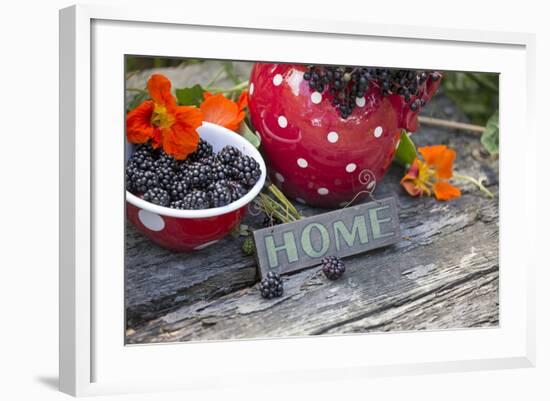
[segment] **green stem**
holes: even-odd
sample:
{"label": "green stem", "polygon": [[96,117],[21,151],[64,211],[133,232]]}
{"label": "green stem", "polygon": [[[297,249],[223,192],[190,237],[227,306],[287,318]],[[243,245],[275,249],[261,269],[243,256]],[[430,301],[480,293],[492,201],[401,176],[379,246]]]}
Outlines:
{"label": "green stem", "polygon": [[218,70],[218,71],[214,76],[210,82],[206,85],[206,89],[207,88],[214,84],[225,70],[225,68],[223,67]]}
{"label": "green stem", "polygon": [[229,93],[236,92],[240,91],[244,89],[248,86],[248,81],[244,81],[232,87],[228,88],[212,88],[208,87],[204,89],[206,90],[213,93],[225,93],[223,94]]}
{"label": "green stem", "polygon": [[477,180],[475,178],[468,176],[455,173],[454,172],[453,177],[453,178],[469,182],[475,185],[490,198],[494,198],[494,194],[487,189],[483,184],[481,178]]}
{"label": "green stem", "polygon": [[268,188],[273,195],[286,207],[288,211],[290,211],[293,216],[296,220],[300,219],[301,217],[298,211],[294,206],[286,197],[275,185],[271,184]]}
{"label": "green stem", "polygon": [[126,88],[126,91],[130,92],[147,93],[148,93],[147,90],[136,88]]}

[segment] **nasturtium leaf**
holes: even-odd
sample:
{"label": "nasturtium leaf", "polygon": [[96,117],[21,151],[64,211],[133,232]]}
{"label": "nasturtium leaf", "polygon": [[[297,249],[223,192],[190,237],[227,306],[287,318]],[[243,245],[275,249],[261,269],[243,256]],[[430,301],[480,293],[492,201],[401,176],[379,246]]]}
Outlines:
{"label": "nasturtium leaf", "polygon": [[245,119],[241,124],[241,126],[239,130],[239,133],[252,144],[255,148],[259,148],[261,143],[261,138],[255,133],[251,130]]}
{"label": "nasturtium leaf", "polygon": [[404,130],[402,130],[401,135],[400,142],[395,154],[393,161],[404,167],[409,167],[417,156],[416,148],[408,133]]}
{"label": "nasturtium leaf", "polygon": [[194,105],[199,107],[203,100],[204,89],[198,84],[192,87],[180,88],[176,89],[176,95],[177,101],[179,105],[188,106]]}
{"label": "nasturtium leaf", "polygon": [[488,119],[486,127],[481,137],[481,143],[485,148],[491,155],[495,155],[499,153],[499,115],[498,110]]}

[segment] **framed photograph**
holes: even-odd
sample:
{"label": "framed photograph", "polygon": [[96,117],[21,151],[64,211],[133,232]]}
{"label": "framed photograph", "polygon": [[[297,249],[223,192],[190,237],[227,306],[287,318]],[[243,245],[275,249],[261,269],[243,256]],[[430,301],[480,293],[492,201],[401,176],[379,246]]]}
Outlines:
{"label": "framed photograph", "polygon": [[60,11],[60,211],[60,390],[75,395],[195,389],[269,381],[305,381],[394,375],[534,366],[534,263],[530,251],[537,211],[525,188],[536,186],[528,172],[536,162],[524,144],[536,141],[532,125],[534,39],[533,35],[273,18],[246,19],[199,13],[86,6],[74,6]]}

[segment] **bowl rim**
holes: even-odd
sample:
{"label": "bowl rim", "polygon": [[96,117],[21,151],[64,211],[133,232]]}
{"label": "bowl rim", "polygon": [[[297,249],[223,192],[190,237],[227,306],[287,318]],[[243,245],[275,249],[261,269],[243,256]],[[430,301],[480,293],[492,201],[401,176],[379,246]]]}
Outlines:
{"label": "bowl rim", "polygon": [[220,134],[229,135],[241,146],[247,149],[248,155],[254,158],[259,164],[262,172],[260,177],[254,186],[248,191],[246,195],[235,201],[225,206],[207,209],[187,210],[175,209],[154,204],[144,200],[126,190],[126,201],[140,209],[155,213],[163,216],[179,218],[196,219],[220,216],[237,210],[249,204],[260,192],[265,184],[267,172],[265,163],[259,151],[247,140],[241,135],[222,126],[204,121],[199,129],[203,127],[210,129],[218,130]]}

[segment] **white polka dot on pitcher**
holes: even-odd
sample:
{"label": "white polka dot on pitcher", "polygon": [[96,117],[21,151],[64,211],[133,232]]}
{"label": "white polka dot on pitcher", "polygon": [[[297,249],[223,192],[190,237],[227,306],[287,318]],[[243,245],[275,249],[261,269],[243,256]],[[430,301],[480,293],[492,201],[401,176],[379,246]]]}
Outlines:
{"label": "white polka dot on pitcher", "polygon": [[302,168],[307,168],[308,164],[307,160],[306,160],[302,158],[298,158],[297,161],[298,166]]}
{"label": "white polka dot on pitcher", "polygon": [[322,94],[316,91],[312,93],[310,98],[311,98],[312,103],[317,104],[319,104],[322,100]]}
{"label": "white polka dot on pitcher", "polygon": [[358,166],[354,163],[350,163],[346,165],[346,171],[349,173],[351,173],[355,171],[357,167]]}
{"label": "white polka dot on pitcher", "polygon": [[374,132],[374,136],[377,138],[379,138],[383,133],[383,128],[380,126],[379,126],[375,128]]}
{"label": "white polka dot on pitcher", "polygon": [[276,74],[273,78],[273,83],[275,86],[279,86],[282,83],[283,79],[282,75],[280,74]]}
{"label": "white polka dot on pitcher", "polygon": [[327,140],[331,143],[336,143],[338,141],[339,137],[338,133],[334,131],[331,131],[327,136]]}
{"label": "white polka dot on pitcher", "polygon": [[319,188],[317,191],[319,195],[326,195],[330,192],[329,191],[327,188],[321,187],[323,188]]}
{"label": "white polka dot on pitcher", "polygon": [[285,116],[279,116],[278,119],[278,124],[281,128],[285,128],[287,126],[288,122]]}

